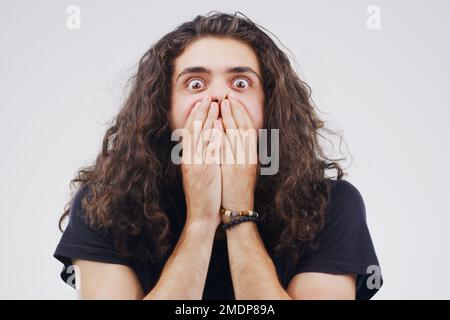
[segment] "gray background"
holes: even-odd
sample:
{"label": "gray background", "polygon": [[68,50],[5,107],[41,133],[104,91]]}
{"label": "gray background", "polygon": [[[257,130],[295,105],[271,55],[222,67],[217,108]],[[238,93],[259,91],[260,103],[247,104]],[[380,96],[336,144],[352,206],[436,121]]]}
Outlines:
{"label": "gray background", "polygon": [[[51,256],[60,237],[57,220],[70,196],[68,184],[77,169],[91,163],[100,149],[101,141],[110,120],[120,107],[125,94],[125,82],[132,73],[138,60],[151,44],[182,22],[214,9],[229,12],[240,11],[273,32],[292,53],[299,73],[312,87],[314,100],[331,128],[342,130],[353,159],[347,179],[359,189],[366,203],[368,222],[386,283],[374,299],[404,298],[409,299],[449,298],[450,264],[448,249],[450,240],[449,179],[449,106],[450,48],[448,40],[450,1],[271,1],[264,4],[260,1],[227,1],[228,5],[211,5],[211,1],[167,1],[1,1],[0,16],[0,134],[0,218],[0,298],[74,299],[77,292],[61,282],[59,275],[62,265]],[[67,8],[72,3],[81,8],[81,30],[69,30],[66,26]],[[368,5],[377,4],[381,10],[381,30],[369,30],[366,25]]]}

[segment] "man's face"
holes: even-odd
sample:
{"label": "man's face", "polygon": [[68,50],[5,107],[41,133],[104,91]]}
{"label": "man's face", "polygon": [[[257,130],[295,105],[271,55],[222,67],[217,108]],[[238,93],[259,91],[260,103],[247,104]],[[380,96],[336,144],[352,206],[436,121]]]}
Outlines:
{"label": "man's face", "polygon": [[229,38],[221,38],[205,37],[198,40],[189,45],[175,61],[172,82],[170,121],[170,126],[172,130],[183,127],[190,112],[196,102],[201,100],[205,95],[209,95],[220,104],[229,92],[233,92],[234,96],[244,106],[257,130],[263,127],[264,117],[263,111],[264,101],[264,94],[261,79],[261,74],[257,57],[250,46]]}

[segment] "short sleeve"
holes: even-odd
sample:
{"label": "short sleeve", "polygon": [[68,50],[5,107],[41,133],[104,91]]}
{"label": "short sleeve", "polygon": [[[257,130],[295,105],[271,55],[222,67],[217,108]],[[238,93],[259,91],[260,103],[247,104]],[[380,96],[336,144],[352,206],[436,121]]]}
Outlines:
{"label": "short sleeve", "polygon": [[72,259],[82,259],[100,262],[120,264],[132,267],[132,262],[130,258],[122,257],[115,248],[112,237],[104,230],[91,227],[86,218],[82,205],[81,200],[89,192],[89,185],[86,185],[79,189],[72,200],[69,212],[69,220],[53,255],[58,260],[64,265],[60,275],[64,282],[75,288],[74,282],[71,276],[75,273],[72,266]]}
{"label": "short sleeve", "polygon": [[356,274],[356,300],[368,300],[378,291],[383,283],[380,267],[366,220],[366,209],[362,196],[356,187],[346,180],[332,180],[332,185],[325,225],[318,237],[317,247],[306,249],[293,274],[305,272],[318,272],[334,274]]}

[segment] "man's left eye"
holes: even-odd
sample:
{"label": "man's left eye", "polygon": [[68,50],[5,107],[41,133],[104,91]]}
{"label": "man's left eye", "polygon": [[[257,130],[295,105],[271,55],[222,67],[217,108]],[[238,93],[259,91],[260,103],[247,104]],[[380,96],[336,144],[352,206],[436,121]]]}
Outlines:
{"label": "man's left eye", "polygon": [[235,86],[239,89],[243,89],[247,88],[250,84],[248,80],[245,78],[237,78],[237,79],[233,81],[233,85]]}

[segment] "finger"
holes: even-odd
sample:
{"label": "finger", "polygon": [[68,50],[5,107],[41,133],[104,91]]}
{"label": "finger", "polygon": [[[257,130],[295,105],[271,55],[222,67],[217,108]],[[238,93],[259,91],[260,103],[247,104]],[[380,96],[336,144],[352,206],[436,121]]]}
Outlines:
{"label": "finger", "polygon": [[224,99],[221,104],[222,124],[224,128],[225,133],[231,146],[232,151],[235,157],[238,151],[238,147],[241,142],[240,135],[231,111],[230,101],[228,99]]}
{"label": "finger", "polygon": [[235,122],[231,111],[230,102],[228,99],[224,99],[221,104],[221,108],[222,122],[223,125],[225,130],[230,129],[236,129],[237,127]]}
{"label": "finger", "polygon": [[211,107],[209,109],[208,116],[206,119],[205,124],[203,127],[202,139],[207,145],[210,138],[211,140],[212,129],[215,125],[214,121],[219,117],[219,106],[217,102],[213,102],[212,104],[211,102]]}
{"label": "finger", "polygon": [[204,151],[206,149],[205,148],[208,144],[211,138],[212,133],[212,129],[215,124],[215,120],[218,119],[219,112],[219,108],[217,102],[213,102],[210,107],[207,118],[203,127],[202,132],[201,138],[202,140],[202,147]]}
{"label": "finger", "polygon": [[208,95],[204,97],[203,96],[202,100],[196,102],[194,106],[189,113],[189,114],[184,126],[183,137],[183,150],[184,150],[182,158],[182,162],[187,160],[185,159],[190,159],[189,162],[190,164],[192,161],[192,157],[195,153],[195,140],[193,136],[194,126],[194,122],[198,113],[200,108],[202,107],[202,103],[208,100],[209,96]]}
{"label": "finger", "polygon": [[248,130],[247,122],[245,116],[245,112],[244,108],[240,103],[240,102],[235,99],[230,99],[230,107],[233,118],[237,126],[237,131],[239,135],[240,139],[240,143],[235,148],[235,157],[238,163],[244,164],[246,160],[246,152],[247,148],[246,145],[248,140],[247,135],[252,133],[246,131]]}
{"label": "finger", "polygon": [[189,114],[184,126],[184,129],[190,130],[192,123],[194,119],[195,114],[201,102],[202,101],[199,101],[195,103],[194,106],[189,113]]}
{"label": "finger", "polygon": [[234,105],[238,106],[238,109],[240,109],[243,116],[245,120],[247,129],[248,128],[254,128],[253,122],[247,110],[233,94],[229,94],[228,97],[232,103]]}
{"label": "finger", "polygon": [[192,163],[192,156],[195,150],[194,147],[194,140],[192,135],[193,133],[193,125],[194,119],[197,113],[202,101],[197,101],[194,106],[190,111],[187,119],[184,126],[182,142],[183,153],[182,154],[182,163],[186,163],[188,164]]}
{"label": "finger", "polygon": [[250,164],[256,162],[255,157],[257,141],[257,134],[252,121],[249,114],[247,110],[239,100],[231,93],[228,96],[230,100],[232,107],[232,112],[236,121],[239,119],[241,128],[239,131],[241,139],[244,154],[241,156],[248,156],[248,159],[242,158],[237,157],[238,163],[242,163],[242,161],[247,161],[247,159]]}
{"label": "finger", "polygon": [[[220,121],[216,118],[213,122],[213,127],[211,130],[212,133],[205,152],[206,153],[205,157],[206,161],[204,161],[208,164],[215,164],[220,165],[221,161],[221,153],[222,137],[222,133],[219,126]],[[212,151],[214,152],[214,156],[212,156]]]}
{"label": "finger", "polygon": [[218,126],[221,133],[221,164],[230,164],[234,163],[234,157],[233,152],[230,141],[229,141],[227,136],[225,132],[225,129],[223,123],[223,119],[219,117],[218,122]]}
{"label": "finger", "polygon": [[198,101],[190,111],[187,119],[184,125],[182,137],[182,163],[189,164],[191,164],[192,160],[192,156],[194,153],[194,148],[193,138],[191,130],[192,124],[196,113],[200,105],[200,101]]}
{"label": "finger", "polygon": [[194,114],[193,126],[192,131],[194,135],[194,145],[195,151],[197,149],[199,140],[201,136],[203,126],[205,121],[207,117],[211,102],[211,97],[207,94],[201,101],[197,111],[195,115]]}
{"label": "finger", "polygon": [[238,129],[242,129],[246,130],[247,128],[247,122],[245,116],[245,112],[239,101],[235,99],[229,98],[231,108],[231,112],[234,120]]}

